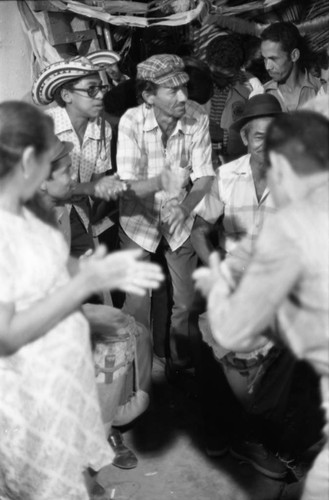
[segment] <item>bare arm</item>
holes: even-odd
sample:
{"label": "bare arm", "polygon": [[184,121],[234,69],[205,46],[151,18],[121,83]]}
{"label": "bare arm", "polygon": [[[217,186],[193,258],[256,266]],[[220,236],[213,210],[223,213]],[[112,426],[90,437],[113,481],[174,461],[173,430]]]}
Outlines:
{"label": "bare arm", "polygon": [[209,223],[197,215],[195,218],[190,238],[191,238],[191,243],[195,251],[200,259],[204,265],[209,265],[209,256],[215,249],[208,237],[209,233],[212,229],[213,225]]}
{"label": "bare arm", "polygon": [[65,285],[34,304],[28,309],[16,312],[14,303],[0,302],[0,355],[11,355],[23,346],[41,337],[78,308],[91,294],[108,289],[118,289],[141,295],[149,288],[156,288],[164,277],[159,266],[135,260],[139,257],[139,251],[123,251],[105,255],[104,247],[99,247],[92,258],[87,259],[80,265],[80,272]]}

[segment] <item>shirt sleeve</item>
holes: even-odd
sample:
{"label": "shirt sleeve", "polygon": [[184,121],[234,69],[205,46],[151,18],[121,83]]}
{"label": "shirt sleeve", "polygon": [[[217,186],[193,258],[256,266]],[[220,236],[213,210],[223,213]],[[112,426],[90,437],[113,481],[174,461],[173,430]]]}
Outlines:
{"label": "shirt sleeve", "polygon": [[192,182],[201,177],[210,176],[214,176],[215,174],[212,163],[212,150],[209,129],[209,117],[205,114],[201,113],[198,117],[198,125],[193,137],[192,144],[191,159],[192,169],[191,178]]}
{"label": "shirt sleeve", "polygon": [[208,303],[208,311],[210,324],[215,338],[225,348],[235,351],[250,351],[257,347],[262,333],[271,323],[279,306],[283,302],[298,279],[302,269],[302,263],[300,249],[294,240],[290,238],[289,232],[285,226],[284,221],[280,216],[273,216],[264,227],[257,243],[255,253],[240,283],[234,292],[229,297],[223,297],[220,292],[221,288],[219,284],[214,286],[209,296]]}
{"label": "shirt sleeve", "polygon": [[134,125],[132,115],[128,112],[123,115],[119,122],[117,154],[117,170],[119,175],[122,180],[138,180],[138,170],[137,166],[140,159],[141,153],[136,139],[137,125]]}
{"label": "shirt sleeve", "polygon": [[217,170],[216,176],[213,181],[209,192],[203,198],[195,208],[193,212],[197,215],[213,225],[224,212],[224,203],[220,200],[219,185],[219,173]]}

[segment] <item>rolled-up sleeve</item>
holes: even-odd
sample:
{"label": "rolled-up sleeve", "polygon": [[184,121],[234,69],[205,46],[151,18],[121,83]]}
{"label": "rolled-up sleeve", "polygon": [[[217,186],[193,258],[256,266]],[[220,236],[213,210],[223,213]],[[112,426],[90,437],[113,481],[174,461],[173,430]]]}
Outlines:
{"label": "rolled-up sleeve", "polygon": [[140,160],[141,152],[137,140],[137,126],[134,122],[131,110],[128,110],[122,117],[119,122],[117,156],[117,170],[119,175],[122,180],[138,180],[138,170],[137,165]]}
{"label": "rolled-up sleeve", "polygon": [[196,129],[193,134],[191,154],[191,161],[192,167],[191,178],[192,182],[199,178],[207,176],[214,176],[215,174],[212,163],[212,151],[209,130],[209,117],[205,114],[200,114],[197,121]]}

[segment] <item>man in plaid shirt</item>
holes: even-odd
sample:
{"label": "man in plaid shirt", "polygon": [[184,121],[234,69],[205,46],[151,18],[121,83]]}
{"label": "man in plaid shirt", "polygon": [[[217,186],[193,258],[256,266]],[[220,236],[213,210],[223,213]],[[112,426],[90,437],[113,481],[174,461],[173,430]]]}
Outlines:
{"label": "man in plaid shirt", "polygon": [[[190,235],[194,219],[192,212],[209,188],[214,174],[211,159],[211,148],[208,117],[197,103],[188,100],[186,86],[188,79],[182,59],[174,55],[162,54],[151,57],[137,66],[137,90],[144,103],[139,106],[128,110],[120,119],[118,138],[117,166],[120,179],[126,181],[130,189],[120,201],[120,232],[121,248],[141,247],[144,251],[144,257],[148,259],[156,251],[160,244],[167,262],[173,290],[173,305],[171,317],[170,342],[170,359],[174,367],[186,367],[189,360],[187,348],[189,311],[194,295],[191,275],[197,264],[197,257],[190,243]],[[126,294],[125,310],[134,315],[141,322],[149,326],[150,316],[150,298]],[[175,172],[177,180],[170,193],[164,191],[161,178],[166,171]]]}

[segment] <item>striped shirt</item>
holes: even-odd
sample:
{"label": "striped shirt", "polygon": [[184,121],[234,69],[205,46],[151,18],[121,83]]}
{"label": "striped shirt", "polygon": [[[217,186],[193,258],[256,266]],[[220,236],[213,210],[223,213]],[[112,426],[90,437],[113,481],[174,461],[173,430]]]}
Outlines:
{"label": "striped shirt", "polygon": [[248,154],[238,159],[223,165],[217,169],[216,176],[210,191],[201,201],[195,209],[195,213],[210,223],[214,223],[223,215],[223,232],[220,243],[221,247],[229,253],[233,251],[240,240],[244,239],[244,243],[252,247],[263,224],[265,215],[275,213],[275,207],[267,187],[258,202],[250,164],[250,155]]}
{"label": "striped shirt", "polygon": [[[162,141],[162,132],[157,122],[152,108],[148,109],[145,104],[128,110],[122,117],[119,124],[117,159],[118,172],[122,180],[145,180],[159,175],[164,168],[168,168],[178,174],[180,181],[179,202],[185,198],[194,181],[202,177],[214,175],[211,158],[211,145],[209,133],[209,122],[208,117],[197,103],[187,100],[186,111],[183,117],[177,121],[175,128],[168,140],[166,149]],[[120,223],[126,234],[140,246],[149,252],[155,252],[163,235],[173,251],[180,247],[189,237],[194,219],[193,213],[187,218],[182,229],[169,235],[168,214],[168,204],[169,198],[163,190],[140,200],[136,198],[131,199],[123,198],[120,203]]]}
{"label": "striped shirt", "polygon": [[[105,147],[101,145],[101,118],[88,122],[82,145],[74,129],[66,109],[58,106],[47,109],[46,113],[53,118],[55,126],[55,133],[61,141],[70,141],[74,144],[74,148],[70,154],[72,162],[71,171],[71,176],[74,181],[81,182],[91,182],[93,174],[103,174],[112,169],[110,153],[110,145],[112,132],[109,124],[105,121]],[[74,206],[87,232],[90,228],[90,201],[88,197],[83,197],[81,201],[75,202]],[[106,219],[97,225],[98,235],[113,224],[109,219]],[[68,205],[70,211],[72,205]]]}

